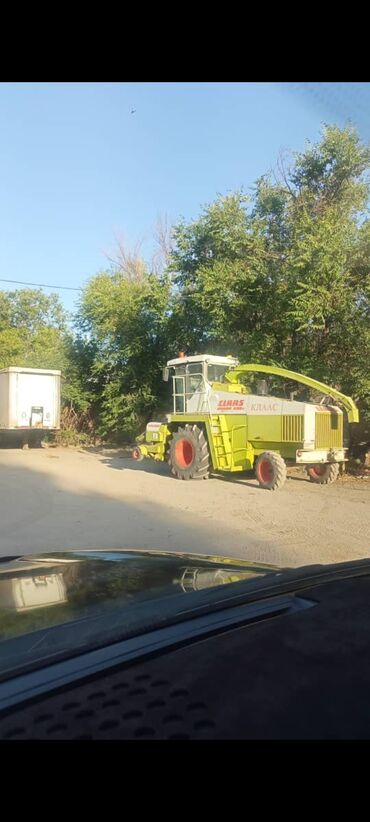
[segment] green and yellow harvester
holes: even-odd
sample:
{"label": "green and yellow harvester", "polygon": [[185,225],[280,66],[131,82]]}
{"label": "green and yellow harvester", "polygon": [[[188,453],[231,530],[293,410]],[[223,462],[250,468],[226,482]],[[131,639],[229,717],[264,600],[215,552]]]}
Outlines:
{"label": "green and yellow harvester", "polygon": [[[172,474],[179,479],[207,479],[211,472],[240,472],[254,470],[259,483],[264,488],[271,490],[279,489],[285,482],[287,465],[305,466],[311,481],[320,484],[335,482],[347,459],[347,451],[343,442],[343,413],[337,402],[346,410],[349,423],[359,422],[358,410],[353,400],[336,389],[302,374],[271,366],[252,363],[242,365],[234,358],[203,354],[195,356],[183,356],[169,360],[163,374],[165,381],[172,377],[173,411],[166,416],[166,422],[149,422],[132,453],[134,460],[149,457],[158,461],[168,461]],[[281,376],[287,382],[299,383],[314,391],[319,398],[317,403],[287,399],[270,395],[267,379],[258,380],[255,394],[245,380],[254,380],[257,374],[269,375],[269,380]]]}

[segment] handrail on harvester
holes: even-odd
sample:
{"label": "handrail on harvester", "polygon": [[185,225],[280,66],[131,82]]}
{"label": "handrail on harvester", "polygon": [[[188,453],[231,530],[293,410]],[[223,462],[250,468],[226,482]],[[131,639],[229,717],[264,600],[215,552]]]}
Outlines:
{"label": "handrail on harvester", "polygon": [[336,389],[326,384],[314,379],[296,372],[273,366],[250,363],[237,366],[225,374],[226,380],[231,383],[237,383],[239,374],[247,372],[257,372],[271,374],[284,377],[306,385],[332,397],[340,401],[346,410],[349,423],[359,422],[359,412],[352,398],[347,396]]}

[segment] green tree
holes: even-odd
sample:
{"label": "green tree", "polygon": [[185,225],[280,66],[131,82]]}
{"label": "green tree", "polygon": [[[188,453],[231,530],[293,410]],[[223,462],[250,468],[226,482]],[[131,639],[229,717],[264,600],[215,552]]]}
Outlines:
{"label": "green tree", "polygon": [[82,377],[82,371],[86,363],[68,325],[67,316],[57,296],[47,295],[40,289],[20,289],[16,291],[0,291],[0,367],[17,366],[48,369],[59,369],[62,373],[61,387],[63,404],[74,410],[77,414],[86,413],[92,401],[92,395]]}
{"label": "green tree", "polygon": [[223,353],[234,353],[242,359],[274,363],[313,375],[337,385],[358,399],[365,413],[370,413],[370,382],[368,363],[370,359],[370,231],[367,219],[369,190],[366,174],[370,166],[370,149],[362,144],[355,129],[326,126],[319,142],[294,157],[291,169],[281,165],[278,178],[268,175],[258,179],[251,201],[240,192],[218,199],[205,209],[198,220],[177,226],[174,231],[175,247],[170,259],[178,290],[172,322],[172,336],[182,348],[194,350],[210,349]]}
{"label": "green tree", "polygon": [[80,354],[89,362],[88,385],[94,397],[99,431],[102,435],[120,439],[131,438],[160,402],[162,386],[160,375],[161,366],[166,359],[167,329],[170,306],[170,280],[141,270],[140,277],[130,279],[120,271],[100,272],[91,279],[82,296],[77,321],[79,336]]}
{"label": "green tree", "polygon": [[41,289],[21,289],[14,291],[0,291],[0,367],[15,365],[27,367],[64,369],[66,365],[66,356],[64,341],[67,334],[67,322],[66,315],[57,296],[44,294]]}

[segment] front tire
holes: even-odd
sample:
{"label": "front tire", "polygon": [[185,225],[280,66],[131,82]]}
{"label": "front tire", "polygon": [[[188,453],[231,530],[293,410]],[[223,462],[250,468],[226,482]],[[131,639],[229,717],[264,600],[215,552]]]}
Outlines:
{"label": "front tire", "polygon": [[282,457],[277,452],[267,451],[259,456],[256,462],[255,470],[257,479],[261,487],[267,490],[276,490],[282,487],[286,481],[287,471],[286,464]]}
{"label": "front tire", "polygon": [[168,462],[172,473],[176,478],[184,480],[195,479],[209,479],[209,474],[210,460],[208,446],[206,438],[202,430],[197,425],[186,425],[185,428],[179,428],[173,435],[169,443]]}
{"label": "front tire", "polygon": [[334,482],[337,480],[339,473],[339,463],[326,463],[322,464],[317,464],[306,468],[310,481],[319,484],[329,484]]}

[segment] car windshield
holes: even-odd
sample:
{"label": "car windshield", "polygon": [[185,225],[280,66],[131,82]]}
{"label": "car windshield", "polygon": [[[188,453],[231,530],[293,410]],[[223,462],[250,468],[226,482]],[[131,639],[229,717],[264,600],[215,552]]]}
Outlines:
{"label": "car windshield", "polygon": [[89,650],[172,623],[181,611],[183,616],[199,605],[197,593],[238,582],[247,582],[274,572],[275,568],[217,558],[197,557],[190,555],[177,555],[146,551],[73,551],[51,555],[33,556],[0,562],[0,676],[5,677],[62,657]]}
{"label": "car windshield", "polygon": [[0,83],[1,248],[0,309],[0,675],[50,660],[148,632],[170,620],[187,620],[194,600],[210,608],[239,586],[263,584],[264,575],[290,569],[369,558],[370,507],[370,83],[206,83],[50,83]]}

